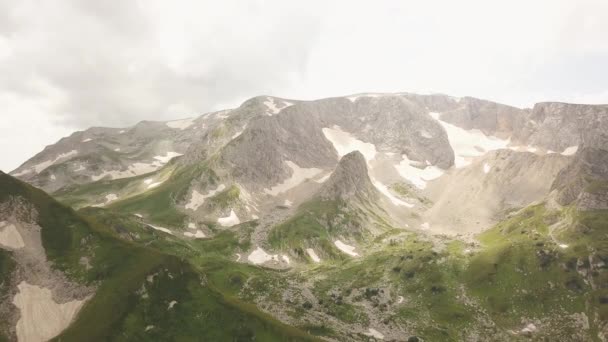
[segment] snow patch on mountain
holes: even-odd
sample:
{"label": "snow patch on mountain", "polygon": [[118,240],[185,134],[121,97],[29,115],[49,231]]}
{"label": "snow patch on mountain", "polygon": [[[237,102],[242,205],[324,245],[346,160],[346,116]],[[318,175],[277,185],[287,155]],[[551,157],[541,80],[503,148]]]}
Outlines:
{"label": "snow patch on mountain", "polygon": [[211,190],[206,194],[202,194],[195,190],[192,191],[191,198],[188,204],[186,204],[185,208],[187,209],[196,210],[204,203],[205,199],[209,198],[222,191],[226,188],[224,184],[220,184],[216,189],[212,190]]}
{"label": "snow patch on mountain", "polygon": [[109,170],[111,171],[104,170],[100,174],[91,176],[93,181],[97,181],[106,177],[106,176],[110,176],[111,179],[118,179],[136,176],[156,171],[163,166],[173,158],[177,156],[181,156],[181,153],[173,152],[167,152],[164,156],[160,155],[152,158],[157,160],[150,163],[144,163],[138,162],[131,165],[125,170]]}
{"label": "snow patch on mountain", "polygon": [[174,152],[168,152],[163,156],[159,155],[154,157],[153,158],[157,160],[163,164],[165,164],[175,157],[183,155],[182,153]]}
{"label": "snow patch on mountain", "polygon": [[483,170],[485,174],[489,173],[490,169],[491,171],[491,167],[488,163],[484,163],[483,168]]}
{"label": "snow patch on mountain", "polygon": [[328,174],[320,178],[313,180],[317,183],[323,183],[330,178],[331,174],[332,173],[328,173]]}
{"label": "snow patch on mountain", "polygon": [[12,249],[20,249],[26,246],[20,234],[16,228],[14,224],[8,224],[3,220],[0,224],[0,245]]}
{"label": "snow patch on mountain", "polygon": [[339,126],[335,125],[331,128],[323,128],[322,131],[326,139],[330,141],[338,153],[339,156],[341,157],[351,152],[356,151],[361,152],[368,163],[375,158],[377,151],[376,146],[371,143],[367,143],[357,139],[351,134],[342,130]]}
{"label": "snow patch on mountain", "polygon": [[394,166],[398,172],[400,176],[407,180],[420,189],[425,189],[428,181],[435,179],[443,175],[444,171],[438,167],[430,165],[426,165],[424,168],[420,167],[420,163],[408,159],[407,155],[402,155],[402,161],[398,164]]}
{"label": "snow patch on mountain", "polygon": [[267,115],[271,116],[277,114],[282,110],[294,104],[291,103],[286,101],[281,101],[283,102],[283,106],[279,107],[277,105],[274,98],[272,97],[267,97],[265,102],[264,100],[263,104],[267,107],[268,111],[267,110]]}
{"label": "snow patch on mountain", "polygon": [[231,138],[231,140],[235,139],[241,135],[245,130],[247,126],[246,124],[245,126],[243,126],[241,130],[237,131]]}
{"label": "snow patch on mountain", "polygon": [[169,234],[173,235],[173,233],[170,229],[162,227],[156,226],[149,224],[147,224],[147,225],[156,230],[158,230],[166,233]]}
{"label": "snow patch on mountain", "polygon": [[247,257],[250,262],[256,265],[265,263],[266,262],[273,260],[278,261],[278,255],[271,255],[269,254],[264,250],[260,247],[256,247],[258,248],[255,250]]}
{"label": "snow patch on mountain", "polygon": [[188,119],[177,120],[166,122],[166,125],[171,128],[183,130],[189,127],[194,124],[194,118],[186,118]]}
{"label": "snow patch on mountain", "polygon": [[151,178],[147,179],[143,182],[147,185],[147,189],[155,188],[156,187],[163,183],[163,181],[161,181],[153,182],[155,181]]}
{"label": "snow patch on mountain", "polygon": [[37,173],[37,174],[54,164],[61,160],[65,159],[78,154],[78,150],[71,150],[71,151],[57,155],[54,159],[45,161],[22,171],[18,173],[12,174],[17,177],[33,172]]}
{"label": "snow patch on mountain", "polygon": [[118,197],[117,195],[112,193],[113,194],[109,194],[105,196],[106,201],[104,202],[107,204],[118,199]]}
{"label": "snow patch on mountain", "polygon": [[61,304],[55,302],[51,290],[46,288],[28,284],[27,282],[23,281],[18,286],[19,292],[13,297],[13,304],[20,310],[20,317],[17,323],[16,328],[17,339],[20,341],[47,341],[58,335],[62,331],[67,328],[84,303],[84,300],[76,300]]}
{"label": "snow patch on mountain", "polygon": [[466,130],[441,120],[439,113],[435,112],[428,113],[441,124],[446,131],[451,146],[454,151],[455,158],[454,163],[455,167],[459,168],[467,166],[471,163],[472,158],[483,155],[489,151],[506,148],[510,141],[491,136],[487,136],[478,129]]}
{"label": "snow patch on mountain", "polygon": [[365,97],[369,97],[374,98],[392,96],[398,95],[400,94],[384,93],[363,93],[359,94],[356,94],[345,97],[350,101],[354,103],[358,98]]}
{"label": "snow patch on mountain", "polygon": [[384,195],[394,204],[398,206],[404,206],[410,208],[412,208],[414,205],[406,202],[398,198],[391,193],[387,186],[377,180],[373,178],[371,178],[372,183],[376,189],[382,193]]}
{"label": "snow patch on mountain", "polygon": [[281,183],[274,186],[270,189],[264,189],[264,192],[270,195],[275,196],[279,194],[287,191],[299,185],[306,180],[314,177],[323,171],[323,170],[316,168],[302,168],[297,165],[291,161],[286,161],[286,163],[292,171],[292,176]]}
{"label": "snow patch on mountain", "polygon": [[566,148],[561,154],[561,155],[568,156],[574,155],[577,151],[578,149],[578,145],[574,145],[576,146],[571,146]]}
{"label": "snow patch on mountain", "polygon": [[319,263],[321,260],[316,253],[312,248],[307,248],[306,251],[309,256],[315,263]]}
{"label": "snow patch on mountain", "polygon": [[236,225],[240,223],[240,220],[232,208],[229,216],[223,217],[218,218],[217,222],[221,225],[225,227],[230,227]]}
{"label": "snow patch on mountain", "polygon": [[197,229],[195,233],[189,232],[185,232],[183,233],[185,236],[198,239],[199,238],[204,238],[207,236],[202,231]]}
{"label": "snow patch on mountain", "polygon": [[343,252],[349,255],[355,257],[360,255],[354,251],[355,249],[355,247],[348,245],[339,240],[335,240],[334,242],[335,246]]}

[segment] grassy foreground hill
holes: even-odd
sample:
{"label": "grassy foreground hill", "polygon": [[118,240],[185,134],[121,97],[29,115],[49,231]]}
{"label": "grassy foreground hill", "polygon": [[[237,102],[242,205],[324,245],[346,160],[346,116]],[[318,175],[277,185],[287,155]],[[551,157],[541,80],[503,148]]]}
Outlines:
{"label": "grassy foreground hill", "polygon": [[[230,340],[235,341],[301,341],[313,339],[299,329],[284,325],[250,305],[240,301],[223,288],[218,287],[214,276],[203,272],[184,259],[164,252],[156,248],[148,248],[121,238],[116,230],[60,204],[42,191],[0,172],[0,203],[18,198],[34,208],[37,213],[36,223],[41,227],[41,239],[47,258],[54,268],[64,273],[71,281],[95,287],[95,293],[84,305],[71,325],[55,339],[62,341],[131,341],[135,340],[214,341]],[[18,276],[12,258],[12,252],[2,250],[0,257],[0,294],[3,301],[11,301],[3,294],[8,292],[7,284],[11,284],[10,278]],[[85,269],[79,264],[83,257],[91,261]],[[10,339],[9,331],[0,331],[4,339]]]}

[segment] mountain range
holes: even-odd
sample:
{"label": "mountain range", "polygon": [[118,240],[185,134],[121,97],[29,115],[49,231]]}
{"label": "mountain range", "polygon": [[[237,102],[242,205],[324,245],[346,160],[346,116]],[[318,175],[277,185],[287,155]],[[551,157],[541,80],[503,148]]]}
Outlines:
{"label": "mountain range", "polygon": [[77,132],[48,147],[8,174],[0,173],[0,341],[164,340],[169,341],[284,341],[317,340],[342,341],[608,341],[608,106],[545,102],[523,109],[471,97],[460,98],[439,94],[367,93],[310,101],[261,96],[245,101],[240,107],[169,122],[144,121],[127,128],[93,128]]}

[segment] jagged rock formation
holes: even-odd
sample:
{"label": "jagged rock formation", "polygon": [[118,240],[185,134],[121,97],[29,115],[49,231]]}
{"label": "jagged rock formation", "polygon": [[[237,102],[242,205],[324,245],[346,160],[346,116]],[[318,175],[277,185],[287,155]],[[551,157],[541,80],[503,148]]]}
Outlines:
{"label": "jagged rock formation", "polygon": [[558,191],[557,200],[561,205],[568,205],[575,203],[578,208],[582,210],[587,210],[608,209],[608,151],[604,149],[590,148],[584,148],[578,152],[574,160],[559,173],[553,184],[552,188]]}
{"label": "jagged rock formation", "polygon": [[522,130],[514,131],[514,139],[525,142],[529,145],[540,146],[553,151],[560,152],[571,146],[582,146],[600,148],[606,148],[608,144],[608,105],[585,105],[547,102],[536,104],[527,118],[526,123]]}
{"label": "jagged rock formation", "polygon": [[339,163],[328,180],[324,183],[322,188],[319,193],[319,197],[323,199],[338,199],[344,201],[354,201],[358,200],[373,201],[379,197],[369,177],[366,162],[362,154],[358,151],[354,151],[342,157]]}

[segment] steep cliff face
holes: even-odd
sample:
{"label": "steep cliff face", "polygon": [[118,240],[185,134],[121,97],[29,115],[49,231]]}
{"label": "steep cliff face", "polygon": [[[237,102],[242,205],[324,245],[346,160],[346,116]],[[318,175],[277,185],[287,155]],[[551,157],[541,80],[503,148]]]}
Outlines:
{"label": "steep cliff face", "polygon": [[469,97],[465,97],[460,100],[458,108],[440,112],[442,112],[441,118],[445,121],[467,130],[474,129],[478,129],[487,135],[493,135],[502,138],[508,138],[523,127],[526,121],[526,116],[528,111],[513,107],[489,101]]}
{"label": "steep cliff face", "polygon": [[514,138],[533,146],[537,146],[560,153],[570,147],[577,146],[584,146],[594,148],[605,148],[608,144],[608,109],[607,105],[584,105],[549,102],[536,104],[527,118],[523,129],[514,132]]}
{"label": "steep cliff face", "polygon": [[557,190],[557,201],[563,205],[569,205],[575,203],[578,208],[582,210],[591,210],[608,209],[608,151],[604,149],[590,148],[585,147],[577,153],[572,162],[559,173],[552,186],[553,190]]}

